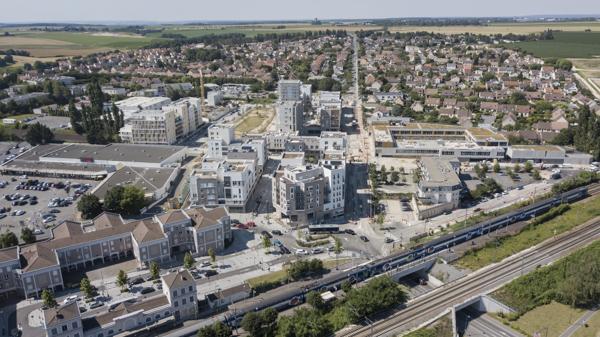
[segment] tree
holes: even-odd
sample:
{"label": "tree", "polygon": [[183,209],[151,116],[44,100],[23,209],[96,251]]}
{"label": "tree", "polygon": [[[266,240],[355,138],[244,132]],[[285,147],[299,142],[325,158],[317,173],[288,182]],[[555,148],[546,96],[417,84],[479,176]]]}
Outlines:
{"label": "tree", "polygon": [[123,186],[114,186],[105,193],[104,200],[104,210],[111,212],[121,212],[120,205],[124,188]]}
{"label": "tree", "polygon": [[188,270],[193,268],[195,264],[195,261],[191,253],[189,251],[185,253],[184,258],[184,267]]}
{"label": "tree", "polygon": [[534,169],[532,173],[532,176],[534,180],[541,180],[541,176],[539,170],[535,169]]}
{"label": "tree", "polygon": [[324,301],[319,293],[315,291],[312,291],[307,294],[307,303],[311,305],[314,309],[321,311],[323,311],[324,310],[326,306]]}
{"label": "tree", "polygon": [[41,297],[43,302],[43,306],[47,308],[52,308],[57,306],[57,303],[52,292],[48,289],[44,289],[42,292]]}
{"label": "tree", "polygon": [[141,209],[145,206],[145,196],[143,190],[136,186],[132,185],[128,185],[124,187],[121,201],[120,202],[120,208],[123,213],[130,215],[135,215],[139,214]]}
{"label": "tree", "polygon": [[258,312],[249,312],[244,315],[241,323],[241,327],[253,337],[257,337],[262,336],[262,318]]}
{"label": "tree", "polygon": [[126,289],[128,282],[128,277],[126,272],[122,270],[119,270],[118,275],[117,273],[116,284],[121,288],[121,292],[127,291],[126,290]]}
{"label": "tree", "polygon": [[263,247],[265,250],[269,250],[269,249],[272,245],[271,239],[268,236],[264,235],[262,237],[262,243]]}
{"label": "tree", "polygon": [[24,227],[21,231],[21,238],[26,244],[30,244],[35,242],[36,241],[36,237],[31,229],[27,227]]}
{"label": "tree", "polygon": [[77,210],[82,213],[82,219],[90,219],[94,218],[99,215],[102,211],[102,205],[98,197],[92,194],[84,194],[78,202],[77,206]]}
{"label": "tree", "polygon": [[394,170],[391,174],[391,180],[393,183],[397,183],[400,179],[399,173],[395,171]]}
{"label": "tree", "polygon": [[85,130],[84,131],[82,124],[81,126],[82,116],[81,112],[76,108],[76,107],[73,100],[72,99],[69,103],[68,110],[70,119],[71,127],[77,134],[82,134]]}
{"label": "tree", "polygon": [[84,294],[86,298],[90,299],[94,297],[94,288],[91,284],[91,283],[87,277],[85,277],[81,279],[80,284],[80,289]]}
{"label": "tree", "polygon": [[338,258],[343,249],[341,240],[339,238],[335,237],[334,240],[335,240],[334,247],[334,252],[336,255],[336,271],[338,268]]}
{"label": "tree", "polygon": [[208,255],[210,258],[212,263],[215,263],[216,261],[216,255],[214,250],[212,247],[208,249]]}
{"label": "tree", "polygon": [[160,274],[160,269],[158,263],[154,261],[153,260],[150,264],[150,275],[152,280],[155,280],[159,278]]}
{"label": "tree", "polygon": [[530,161],[526,161],[528,162],[525,162],[524,167],[524,171],[528,173],[530,173],[533,169],[533,165]]}
{"label": "tree", "polygon": [[520,173],[521,169],[521,167],[519,163],[516,163],[513,168],[513,171],[516,173]]}
{"label": "tree", "polygon": [[43,125],[38,122],[34,124],[29,127],[25,137],[27,141],[33,146],[42,144],[46,144],[50,142],[54,139],[54,135],[50,129],[44,125]]}
{"label": "tree", "polygon": [[333,328],[330,322],[320,313],[318,311],[304,308],[300,308],[295,311],[293,315],[281,317],[278,323],[277,332],[277,337],[315,337],[328,336],[333,333]]}
{"label": "tree", "polygon": [[231,328],[222,322],[218,321],[212,325],[206,326],[198,330],[197,337],[228,337],[232,336],[232,332]]}
{"label": "tree", "polygon": [[7,230],[4,234],[0,235],[0,248],[7,248],[11,247],[19,245],[18,244],[18,239],[16,235],[14,233]]}
{"label": "tree", "polygon": [[495,173],[499,173],[501,169],[499,162],[496,161],[493,166],[493,172]]}

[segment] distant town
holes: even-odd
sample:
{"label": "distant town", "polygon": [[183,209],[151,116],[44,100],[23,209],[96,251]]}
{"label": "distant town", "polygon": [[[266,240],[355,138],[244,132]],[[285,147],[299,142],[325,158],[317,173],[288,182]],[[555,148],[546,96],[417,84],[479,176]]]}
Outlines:
{"label": "distant town", "polygon": [[[428,32],[426,20],[421,31],[393,31],[406,24],[393,21],[327,24],[315,19],[303,30],[255,34],[229,32],[191,37],[159,28],[129,27],[129,38],[163,34],[147,45],[44,59],[35,48],[17,42],[31,34],[100,34],[96,27],[73,33],[69,26],[1,28],[0,51],[0,336],[57,337],[165,336],[278,336],[287,337],[340,336],[596,336],[584,334],[600,327],[598,280],[600,121],[600,86],[592,70],[593,58],[543,57],[525,49],[532,44],[562,41],[569,33],[596,37],[596,21],[581,20],[581,33],[548,29],[524,33],[489,34]],[[558,327],[531,320],[554,311],[573,318]],[[436,26],[521,24],[491,21],[429,23]]]}

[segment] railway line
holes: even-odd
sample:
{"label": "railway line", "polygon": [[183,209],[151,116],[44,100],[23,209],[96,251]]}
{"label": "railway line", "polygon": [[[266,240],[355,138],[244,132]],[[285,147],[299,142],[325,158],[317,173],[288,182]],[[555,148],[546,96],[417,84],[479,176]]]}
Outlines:
{"label": "railway line", "polygon": [[417,327],[447,310],[451,306],[463,303],[469,299],[497,288],[526,273],[540,265],[554,261],[600,238],[600,221],[596,219],[560,236],[543,243],[535,248],[501,262],[472,275],[449,284],[420,297],[411,302],[404,308],[400,308],[394,313],[383,320],[351,331],[347,331],[339,335],[356,337],[363,336],[394,336],[397,330],[406,330]]}

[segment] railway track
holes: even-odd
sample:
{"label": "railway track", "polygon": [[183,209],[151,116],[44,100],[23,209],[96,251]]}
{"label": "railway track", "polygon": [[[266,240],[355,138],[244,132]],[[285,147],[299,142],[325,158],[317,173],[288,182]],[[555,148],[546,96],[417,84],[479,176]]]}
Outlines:
{"label": "railway track", "polygon": [[[541,264],[553,261],[600,238],[600,220],[592,221],[558,237],[542,243],[534,249],[508,259],[472,275],[449,284],[420,297],[411,302],[404,308],[397,311],[383,320],[368,326],[363,326],[352,331],[348,331],[339,335],[346,336],[393,336],[396,330],[414,328],[441,313],[451,306],[462,303],[468,299],[503,285]],[[598,189],[600,194],[600,185]]]}

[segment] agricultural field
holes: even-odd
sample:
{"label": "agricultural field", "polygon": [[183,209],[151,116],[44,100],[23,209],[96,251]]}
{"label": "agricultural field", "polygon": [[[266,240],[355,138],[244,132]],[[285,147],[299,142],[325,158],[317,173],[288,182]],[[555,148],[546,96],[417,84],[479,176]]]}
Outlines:
{"label": "agricultural field", "polygon": [[[28,31],[26,32],[13,32],[13,36],[0,36],[0,49],[20,49],[29,51],[32,57],[39,58],[48,58],[64,56],[70,56],[85,55],[98,52],[117,49],[130,49],[143,47],[155,39],[135,35],[92,33],[58,32],[38,32]],[[52,59],[46,59],[43,61],[49,61]]]}
{"label": "agricultural field", "polygon": [[[285,24],[281,25],[250,25],[228,26],[218,26],[214,25],[210,26],[171,26],[161,32],[152,33],[147,35],[149,37],[159,38],[164,34],[180,34],[188,38],[195,37],[199,37],[213,34],[218,35],[238,33],[243,34],[248,37],[254,37],[259,34],[276,34],[293,33],[309,31],[330,30],[344,30],[349,31],[370,30],[381,29],[381,26],[347,25],[336,26],[332,25],[320,25],[294,24]],[[159,27],[151,27],[154,28],[161,28]]]}
{"label": "agricultural field", "polygon": [[520,42],[508,45],[508,47],[517,48],[524,51],[543,58],[553,57],[562,58],[579,58],[588,59],[600,57],[600,31],[585,32],[582,31],[578,32],[554,32],[554,40]]}
{"label": "agricultural field", "polygon": [[594,32],[600,32],[600,22],[573,22],[551,23],[495,23],[485,26],[397,26],[389,27],[389,32],[407,32],[422,31],[446,34],[455,34],[466,33],[490,35],[495,34],[506,34],[510,33],[517,34],[524,34],[539,33],[548,29],[567,32],[582,32],[589,28]]}

